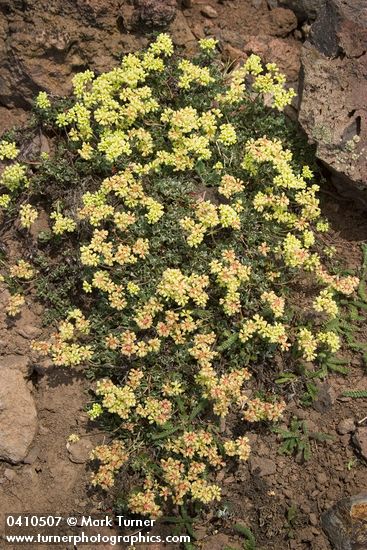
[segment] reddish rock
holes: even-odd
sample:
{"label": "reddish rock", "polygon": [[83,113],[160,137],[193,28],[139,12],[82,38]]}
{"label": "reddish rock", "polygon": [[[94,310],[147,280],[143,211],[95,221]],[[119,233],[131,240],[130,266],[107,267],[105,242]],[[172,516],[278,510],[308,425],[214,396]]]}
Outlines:
{"label": "reddish rock", "polygon": [[353,437],[353,440],[356,446],[362,457],[366,460],[367,460],[367,427],[359,427],[356,431]]}
{"label": "reddish rock", "polygon": [[201,8],[201,12],[205,17],[212,18],[217,18],[218,16],[218,14],[216,10],[210,5],[206,5]]}
{"label": "reddish rock", "polygon": [[70,461],[77,464],[81,464],[87,462],[90,458],[91,451],[93,450],[94,446],[91,440],[84,437],[76,442],[67,442],[67,448],[68,452]]}
{"label": "reddish rock", "polygon": [[14,464],[21,462],[26,456],[35,435],[37,427],[37,415],[34,401],[28,386],[21,371],[13,368],[5,367],[0,362],[1,372],[0,399],[0,459],[10,462]]}
{"label": "reddish rock", "polygon": [[355,431],[355,422],[353,418],[346,418],[342,420],[341,420],[336,428],[338,433],[341,435],[344,435],[349,434]]}
{"label": "reddish rock", "polygon": [[365,153],[367,146],[367,55],[366,51],[367,37],[367,13],[365,0],[326,0],[325,7],[320,11],[317,19],[311,28],[310,41],[304,45],[302,53],[303,76],[301,84],[301,94],[302,100],[299,113],[299,121],[311,141],[317,144],[317,155],[330,170],[335,183],[343,193],[352,195],[367,205],[367,157]]}
{"label": "reddish rock", "polygon": [[139,21],[147,26],[160,28],[165,27],[174,19],[176,12],[176,0],[134,0],[134,5],[137,9]]}
{"label": "reddish rock", "polygon": [[170,30],[174,44],[178,46],[185,47],[187,52],[193,51],[197,44],[196,39],[193,33],[190,28],[188,23],[182,12],[178,12],[173,22],[170,27]]}
{"label": "reddish rock", "polygon": [[235,63],[238,61],[242,60],[246,60],[247,56],[246,53],[239,49],[234,47],[229,44],[225,44],[223,48],[223,57],[226,59]]}
{"label": "reddish rock", "polygon": [[313,408],[317,411],[321,413],[325,413],[332,408],[336,401],[337,397],[335,390],[326,382],[317,384],[318,392],[316,398],[313,403]]}
{"label": "reddish rock", "polygon": [[275,474],[276,470],[276,465],[274,461],[266,457],[262,457],[252,456],[250,459],[250,468],[252,473],[257,475],[263,477]]}
{"label": "reddish rock", "polygon": [[270,15],[271,26],[270,30],[270,34],[279,37],[285,37],[297,28],[297,18],[293,11],[288,9],[279,7],[271,10]]}

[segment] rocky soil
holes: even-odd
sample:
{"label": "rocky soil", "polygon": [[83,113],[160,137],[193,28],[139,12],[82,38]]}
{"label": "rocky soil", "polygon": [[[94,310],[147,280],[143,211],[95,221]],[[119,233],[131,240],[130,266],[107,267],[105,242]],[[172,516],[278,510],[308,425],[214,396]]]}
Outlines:
{"label": "rocky soil", "polygon": [[[290,116],[297,116],[308,137],[317,144],[318,155],[344,194],[351,194],[364,204],[367,186],[366,141],[367,69],[366,65],[367,21],[363,0],[183,0],[179,3],[174,0],[53,0],[0,0],[0,132],[27,120],[35,93],[42,89],[56,95],[69,94],[72,74],[86,68],[103,71],[115,66],[122,53],[145,46],[153,30],[168,29],[177,45],[190,54],[194,50],[197,39],[208,35],[218,37],[224,60],[234,64],[253,52],[267,61],[275,61],[300,93]],[[249,463],[223,480],[225,487],[223,509],[214,510],[194,526],[203,549],[222,549],[227,545],[239,548],[240,538],[233,535],[233,525],[238,521],[252,527],[260,549],[326,550],[332,548],[321,524],[321,515],[341,499],[357,494],[367,487],[366,463],[367,459],[366,401],[340,397],[344,388],[367,388],[360,357],[350,357],[351,373],[348,377],[332,376],[324,388],[324,401],[305,412],[290,391],[288,416],[304,417],[309,429],[329,433],[334,438],[324,443],[312,443],[312,458],[305,464],[277,454],[279,443],[275,434],[259,430],[252,433],[253,453]],[[0,286],[0,516],[10,512],[97,513],[108,506],[99,494],[90,490],[87,460],[90,449],[104,437],[88,424],[84,409],[88,399],[88,385],[81,372],[53,367],[48,361],[38,363],[29,351],[29,341],[44,333],[41,323],[43,309],[34,299],[11,324],[3,314],[7,291]],[[331,242],[351,268],[360,263],[360,243],[367,240],[366,217],[347,202],[338,203],[328,196],[324,212],[332,217],[334,225]],[[23,255],[15,230],[1,227],[0,243],[15,259]],[[70,433],[77,433],[82,437],[77,444],[67,444]]]}

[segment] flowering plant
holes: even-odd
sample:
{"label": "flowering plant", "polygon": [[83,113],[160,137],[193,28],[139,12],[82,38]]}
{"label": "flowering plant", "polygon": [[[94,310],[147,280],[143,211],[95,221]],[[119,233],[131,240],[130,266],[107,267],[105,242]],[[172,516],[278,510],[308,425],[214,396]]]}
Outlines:
{"label": "flowering plant", "polygon": [[[191,499],[205,504],[220,499],[220,489],[213,476],[229,459],[247,460],[251,449],[245,433],[249,422],[278,420],[285,407],[284,400],[266,392],[262,397],[251,391],[250,380],[260,363],[272,371],[275,352],[286,362],[297,360],[316,361],[319,354],[333,354],[340,346],[339,336],[327,327],[329,319],[338,314],[337,295],[353,293],[359,279],[333,274],[319,236],[328,226],[321,216],[312,170],[293,155],[289,147],[293,139],[283,119],[277,115],[295,96],[274,64],[263,66],[258,56],[250,56],[244,64],[227,75],[212,55],[216,40],[201,40],[201,55],[194,61],[178,58],[169,35],[161,34],[145,52],[126,55],[119,66],[97,77],[90,69],[73,77],[74,97],[67,104],[53,101],[42,91],[35,104],[44,123],[60,129],[60,140],[64,134],[80,187],[72,178],[64,185],[63,208],[50,211],[53,240],[73,246],[78,258],[79,288],[85,291],[85,308],[71,308],[49,342],[33,342],[33,349],[51,356],[56,365],[87,365],[97,379],[89,412],[92,421],[102,417],[113,429],[115,439],[110,444],[97,447],[91,456],[100,464],[92,482],[107,490],[117,483],[119,469],[132,468],[142,476],[142,486],[126,498],[131,511],[158,517],[167,501],[178,506]],[[292,306],[292,284],[302,277],[311,281],[315,292],[303,310],[313,310],[313,322]],[[1,181],[12,192],[25,177],[25,171],[16,166]],[[28,230],[37,216],[37,209],[25,204],[20,211],[22,227]],[[50,159],[43,160],[31,186],[39,187],[43,174],[56,181],[55,171],[50,173]],[[232,413],[241,420],[243,433],[236,437],[222,427]],[[31,277],[29,267],[19,263],[12,275]],[[12,160],[16,152],[12,144],[0,146],[0,151]],[[12,300],[10,315],[20,305],[19,298]],[[272,108],[264,106],[264,96],[270,96]],[[266,126],[272,137],[263,134]]]}

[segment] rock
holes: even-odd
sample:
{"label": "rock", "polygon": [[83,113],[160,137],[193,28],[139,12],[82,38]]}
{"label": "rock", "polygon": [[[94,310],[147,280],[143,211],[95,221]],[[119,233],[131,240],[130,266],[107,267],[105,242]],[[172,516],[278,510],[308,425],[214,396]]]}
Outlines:
{"label": "rock", "polygon": [[279,2],[282,6],[290,8],[296,15],[298,19],[301,23],[307,20],[315,20],[319,11],[325,3],[325,0],[280,0]]}
{"label": "rock", "polygon": [[324,413],[332,408],[336,401],[337,396],[335,390],[326,382],[318,385],[318,391],[317,396],[312,405],[315,410],[321,413]]}
{"label": "rock", "polygon": [[358,427],[353,437],[353,440],[361,455],[366,461],[367,459],[367,427]]}
{"label": "rock", "polygon": [[304,542],[310,542],[314,539],[314,535],[312,529],[313,528],[305,527],[307,528],[300,529],[298,533],[298,535],[301,541]]}
{"label": "rock", "polygon": [[121,6],[119,14],[116,21],[118,27],[121,32],[130,31],[134,28],[134,25],[136,21],[136,17],[134,7],[130,5],[125,4]]}
{"label": "rock", "polygon": [[247,56],[244,52],[239,49],[234,47],[229,44],[225,44],[223,48],[223,50],[222,54],[224,58],[229,60],[235,63],[240,60],[246,60]]}
{"label": "rock", "polygon": [[201,14],[209,18],[217,18],[218,16],[218,14],[216,10],[210,5],[203,5],[205,6],[201,7]]}
{"label": "rock", "polygon": [[260,56],[265,63],[274,62],[277,64],[281,71],[285,73],[289,82],[295,82],[298,78],[301,65],[300,59],[302,44],[293,39],[270,38],[265,35],[261,35],[257,36],[250,36],[249,39],[244,46],[244,51],[248,54],[254,53]]}
{"label": "rock", "polygon": [[31,340],[37,338],[41,333],[41,329],[32,325],[25,325],[22,327],[17,329],[16,332],[21,336],[26,339],[30,339]]}
{"label": "rock", "polygon": [[320,523],[319,522],[317,515],[314,513],[310,513],[309,516],[309,521],[312,526],[316,526]]}
{"label": "rock", "polygon": [[329,479],[328,479],[327,475],[323,472],[318,472],[316,476],[317,484],[321,487],[323,487],[328,484]]}
{"label": "rock", "polygon": [[31,465],[32,464],[37,460],[40,449],[37,447],[33,447],[24,459],[23,462],[25,464]]}
{"label": "rock", "polygon": [[12,481],[14,480],[16,476],[16,472],[14,470],[7,468],[4,471],[4,476],[8,481]]}
{"label": "rock", "polygon": [[349,434],[355,431],[355,422],[353,418],[347,418],[340,421],[336,429],[337,431],[340,435],[344,435]]}
{"label": "rock", "polygon": [[185,9],[190,9],[193,5],[193,4],[192,0],[181,0],[182,7]]}
{"label": "rock", "polygon": [[365,153],[367,146],[367,125],[365,124],[367,99],[367,13],[364,0],[326,0],[325,6],[319,11],[316,21],[312,26],[308,42],[304,44],[301,58],[303,71],[300,86],[302,100],[299,111],[299,122],[311,141],[317,145],[317,156],[329,170],[333,181],[341,193],[361,201],[363,206],[367,207],[367,157]]}
{"label": "rock", "polygon": [[172,35],[173,41],[176,45],[184,47],[188,50],[196,47],[196,40],[194,35],[191,30],[185,17],[181,12],[178,12],[175,18],[170,27],[170,31]]}
{"label": "rock", "polygon": [[137,11],[138,21],[146,26],[160,28],[168,26],[170,22],[174,19],[176,12],[176,4],[175,0],[134,0],[134,5]]}
{"label": "rock", "polygon": [[0,357],[0,367],[1,369],[5,368],[15,370],[21,372],[25,376],[29,375],[31,370],[29,358],[25,356],[12,354],[6,356]]}
{"label": "rock", "polygon": [[228,29],[224,29],[216,33],[216,38],[222,42],[224,43],[224,48],[227,43],[232,46],[241,50],[242,50],[245,43],[244,37],[238,33],[235,32]]}
{"label": "rock", "polygon": [[197,39],[201,39],[205,37],[205,33],[203,27],[199,24],[194,24],[191,28],[193,34]]}
{"label": "rock", "polygon": [[250,465],[251,473],[256,474],[261,477],[272,475],[276,472],[276,466],[273,460],[264,457],[260,457],[252,456],[250,459]]}
{"label": "rock", "polygon": [[270,22],[271,20],[270,33],[274,36],[281,37],[285,37],[297,28],[297,20],[296,16],[293,11],[285,8],[280,7],[273,9],[270,13]]}
{"label": "rock", "polygon": [[33,398],[22,373],[18,370],[2,366],[0,361],[1,376],[0,395],[0,459],[10,462],[14,464],[21,462],[26,456],[35,435],[37,428],[37,414]]}
{"label": "rock", "polygon": [[81,464],[87,462],[90,458],[90,454],[94,447],[93,443],[89,439],[85,438],[81,438],[80,440],[74,443],[68,442],[67,447],[68,452],[70,461],[77,464]]}
{"label": "rock", "polygon": [[328,510],[321,515],[321,523],[324,530],[333,546],[334,550],[361,550],[367,547],[367,494],[361,494],[348,498],[344,498],[338,502]]}

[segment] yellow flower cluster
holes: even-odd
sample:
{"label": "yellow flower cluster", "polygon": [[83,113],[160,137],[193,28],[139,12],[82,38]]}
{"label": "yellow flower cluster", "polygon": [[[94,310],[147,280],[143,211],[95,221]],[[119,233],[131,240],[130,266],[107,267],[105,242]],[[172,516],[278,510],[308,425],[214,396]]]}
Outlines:
{"label": "yellow flower cluster", "polygon": [[44,110],[46,110],[50,108],[51,107],[51,103],[48,97],[48,94],[44,91],[40,91],[36,99],[36,105],[39,109]]}
{"label": "yellow flower cluster", "polygon": [[213,437],[210,432],[203,430],[196,431],[186,431],[179,437],[169,440],[165,445],[166,450],[182,456],[191,460],[196,457],[206,460],[209,464],[215,468],[218,468],[224,465],[223,461],[219,454],[216,444]]}
{"label": "yellow flower cluster", "polygon": [[239,460],[243,461],[247,461],[249,457],[251,448],[250,449],[249,441],[248,437],[242,436],[233,441],[231,440],[224,442],[224,448],[226,455],[233,457],[234,456],[238,456]]}
{"label": "yellow flower cluster", "polygon": [[315,311],[319,312],[323,312],[327,313],[329,317],[333,318],[337,316],[339,310],[337,304],[333,298],[333,293],[332,289],[328,288],[321,291],[319,295],[314,301],[313,304]]}
{"label": "yellow flower cluster", "polygon": [[195,358],[198,363],[200,367],[205,368],[210,367],[214,358],[218,355],[218,352],[213,351],[211,348],[217,338],[214,332],[205,334],[198,334],[194,336],[194,340],[192,348],[189,351],[190,355]]}
{"label": "yellow flower cluster", "polygon": [[148,488],[144,491],[140,491],[133,494],[129,496],[128,500],[128,504],[129,508],[133,513],[138,514],[152,518],[156,518],[162,515],[159,505],[155,502],[156,494],[151,488]]}
{"label": "yellow flower cluster", "polygon": [[178,68],[181,72],[180,76],[178,80],[178,86],[183,89],[187,90],[191,88],[192,83],[198,84],[202,86],[206,86],[215,81],[214,79],[210,74],[209,68],[196,65],[187,59],[182,59],[178,64]]}
{"label": "yellow flower cluster", "polygon": [[38,217],[38,213],[37,211],[32,205],[28,204],[22,204],[20,207],[20,224],[22,228],[24,228],[29,229]]}
{"label": "yellow flower cluster", "polygon": [[316,274],[320,281],[326,284],[335,291],[348,296],[352,294],[358,288],[360,281],[359,277],[351,276],[346,276],[342,277],[338,275],[332,275],[328,273],[321,265],[316,270]]}
{"label": "yellow flower cluster", "polygon": [[181,382],[177,380],[173,380],[162,385],[162,394],[165,396],[171,397],[180,395],[184,393],[184,389]]}
{"label": "yellow flower cluster", "polygon": [[216,46],[218,42],[216,39],[212,38],[205,38],[199,40],[199,46],[202,51],[206,52],[210,52],[214,50],[215,50]]}
{"label": "yellow flower cluster", "polygon": [[245,321],[242,326],[239,335],[240,340],[245,343],[246,342],[255,335],[257,335],[267,340],[271,343],[280,345],[282,350],[287,350],[290,346],[286,333],[286,326],[278,322],[272,324],[267,322],[263,317],[256,313],[251,320]]}
{"label": "yellow flower cluster", "polygon": [[159,321],[156,326],[156,329],[159,336],[166,338],[170,336],[176,344],[182,344],[187,340],[187,335],[193,333],[200,324],[200,322],[194,320],[190,312],[186,310],[184,310],[178,313],[172,310],[165,310],[165,317],[164,321]]}
{"label": "yellow flower cluster", "polygon": [[154,319],[155,315],[164,309],[160,301],[155,297],[151,297],[140,307],[135,309],[135,314],[134,319],[139,328],[144,329],[150,328],[153,324]]}
{"label": "yellow flower cluster", "polygon": [[244,189],[244,182],[239,179],[227,174],[222,176],[219,188],[218,189],[219,193],[228,198],[229,198],[236,194],[241,193]]}
{"label": "yellow flower cluster", "polygon": [[297,341],[299,348],[302,352],[303,358],[307,361],[312,361],[316,359],[317,355],[317,349],[320,344],[324,344],[333,354],[340,349],[340,339],[338,335],[332,331],[320,331],[315,337],[309,329],[304,327],[299,330]]}
{"label": "yellow flower cluster", "polygon": [[98,403],[94,403],[90,409],[87,412],[88,415],[91,420],[95,420],[102,415],[103,411],[103,407]]}
{"label": "yellow flower cluster", "polygon": [[3,140],[1,141],[0,142],[0,160],[9,159],[15,159],[19,153],[15,142],[8,142],[4,140]]}
{"label": "yellow flower cluster", "polygon": [[111,334],[106,338],[106,343],[107,347],[114,350],[118,349],[123,356],[130,357],[135,354],[139,357],[145,357],[149,353],[155,353],[159,351],[160,347],[160,340],[157,338],[151,338],[146,341],[137,341],[137,335],[132,331],[124,331],[118,336]]}
{"label": "yellow flower cluster", "polygon": [[21,259],[14,265],[10,267],[10,275],[13,277],[19,278],[20,279],[29,280],[34,276],[35,272],[30,263],[25,261]]}
{"label": "yellow flower cluster", "polygon": [[241,226],[240,218],[238,212],[238,202],[233,205],[222,204],[217,206],[209,201],[200,200],[196,205],[195,212],[196,221],[188,216],[180,220],[180,224],[183,229],[189,233],[187,240],[188,246],[196,248],[202,242],[207,231],[220,225],[221,227],[239,230]]}
{"label": "yellow flower cluster", "polygon": [[116,414],[123,419],[128,419],[132,408],[136,405],[137,402],[135,394],[133,390],[129,385],[122,386],[116,386],[110,379],[104,379],[97,382],[95,392],[97,396],[102,396],[102,405],[108,412]]}
{"label": "yellow flower cluster", "polygon": [[292,99],[295,95],[295,91],[291,88],[287,90],[285,86],[285,79],[284,75],[280,74],[277,68],[274,64],[267,64],[265,74],[261,74],[265,70],[259,57],[255,55],[251,55],[242,66],[232,71],[230,85],[226,92],[222,94],[218,94],[217,99],[220,103],[229,104],[236,104],[243,100],[247,91],[245,82],[246,78],[250,75],[254,77],[252,86],[255,91],[264,94],[271,94],[272,98],[272,106],[281,111],[287,105],[291,103]]}
{"label": "yellow flower cluster", "polygon": [[5,209],[8,208],[9,205],[11,201],[11,196],[8,194],[1,194],[0,197],[0,207]]}
{"label": "yellow flower cluster", "polygon": [[332,353],[335,353],[340,349],[341,345],[340,339],[338,335],[332,331],[322,331],[318,333],[317,338],[318,342],[325,345]]}
{"label": "yellow flower cluster", "polygon": [[26,166],[19,163],[15,163],[11,165],[6,167],[5,167],[1,175],[0,180],[0,185],[4,186],[12,192],[16,190],[23,184],[26,186],[29,184],[26,174],[27,170]]}
{"label": "yellow flower cluster", "polygon": [[51,230],[57,235],[61,235],[67,232],[73,232],[76,228],[76,222],[70,218],[62,215],[61,213],[55,212],[50,213],[50,219],[56,220]]}
{"label": "yellow flower cluster", "polygon": [[198,384],[204,389],[203,393],[203,397],[214,402],[213,409],[214,413],[219,416],[224,417],[228,414],[231,405],[235,403],[240,405],[243,403],[242,386],[245,381],[249,380],[251,376],[248,370],[245,368],[234,370],[227,374],[218,376],[213,368],[209,366],[203,366],[195,378]]}
{"label": "yellow flower cluster", "polygon": [[157,293],[167,300],[171,300],[181,306],[186,306],[190,299],[197,305],[201,307],[205,307],[209,295],[204,290],[209,284],[209,278],[205,275],[199,275],[194,273],[189,276],[185,276],[179,269],[166,269],[163,273],[161,280],[157,287]]}
{"label": "yellow flower cluster", "polygon": [[92,477],[92,485],[98,485],[106,490],[110,488],[114,485],[116,472],[120,469],[123,464],[126,463],[129,457],[124,445],[121,441],[114,440],[111,445],[105,445],[97,446],[91,453],[90,458],[98,460],[101,464],[97,472]]}
{"label": "yellow flower cluster", "polygon": [[286,403],[283,401],[272,403],[263,401],[258,398],[247,400],[247,408],[243,414],[245,420],[249,422],[261,421],[263,420],[274,421],[279,420],[283,413],[286,407]]}
{"label": "yellow flower cluster", "polygon": [[43,355],[50,354],[55,365],[60,366],[74,366],[90,360],[93,355],[92,345],[81,345],[71,341],[79,338],[80,334],[89,334],[90,330],[90,322],[87,320],[79,309],[74,309],[69,312],[67,318],[59,323],[58,332],[52,335],[51,341],[47,342],[41,341],[34,341],[31,345],[32,349]]}
{"label": "yellow flower cluster", "polygon": [[160,492],[161,496],[166,500],[168,496],[171,496],[174,503],[181,506],[184,502],[184,497],[191,493],[192,498],[205,504],[207,504],[215,500],[220,500],[220,488],[214,484],[210,484],[204,479],[198,477],[204,473],[206,468],[204,463],[195,461],[191,461],[190,465],[187,472],[184,465],[181,461],[170,457],[166,460],[162,459],[160,463],[163,473],[163,478],[167,486],[161,487]]}
{"label": "yellow flower cluster", "polygon": [[285,301],[284,298],[277,296],[273,290],[269,292],[263,292],[261,296],[261,300],[270,306],[275,318],[284,316]]}
{"label": "yellow flower cluster", "polygon": [[[271,140],[264,137],[256,140],[250,139],[246,145],[246,151],[242,167],[253,173],[257,172],[257,165],[266,162],[272,163],[277,174],[273,179],[273,186],[266,193],[259,191],[254,199],[254,206],[257,211],[264,212],[265,219],[274,220],[300,230],[306,229],[310,222],[318,219],[320,215],[320,210],[316,193],[320,188],[316,185],[307,187],[306,178],[313,175],[306,165],[300,175],[295,174],[291,165],[292,155],[289,150],[284,149],[280,140]],[[294,200],[300,209],[300,216],[289,210],[290,200],[281,189],[295,190]],[[309,231],[304,235],[305,241],[304,245],[307,249],[314,241],[313,233]]]}
{"label": "yellow flower cluster", "polygon": [[25,298],[21,294],[17,293],[10,296],[8,303],[5,309],[6,312],[8,316],[14,317],[20,313],[23,305],[25,304]]}
{"label": "yellow flower cluster", "polygon": [[148,419],[149,423],[154,423],[158,425],[163,425],[171,418],[172,412],[172,405],[170,401],[166,399],[160,400],[156,399],[152,397],[147,397],[144,402],[144,404],[139,404],[136,409],[137,414],[144,418]]}
{"label": "yellow flower cluster", "polygon": [[219,285],[226,289],[226,293],[225,298],[220,300],[220,302],[224,310],[227,315],[233,315],[239,312],[241,308],[240,295],[238,291],[242,283],[249,281],[251,272],[251,267],[243,264],[237,259],[234,251],[230,249],[227,249],[222,252],[223,263],[217,260],[213,260],[210,265],[211,273],[216,275],[216,279]]}
{"label": "yellow flower cluster", "polygon": [[232,124],[228,123],[226,124],[222,124],[219,129],[220,133],[219,134],[218,141],[223,144],[229,146],[235,144],[237,141],[237,137],[235,128]]}

